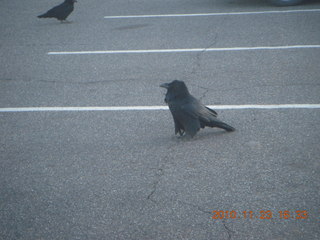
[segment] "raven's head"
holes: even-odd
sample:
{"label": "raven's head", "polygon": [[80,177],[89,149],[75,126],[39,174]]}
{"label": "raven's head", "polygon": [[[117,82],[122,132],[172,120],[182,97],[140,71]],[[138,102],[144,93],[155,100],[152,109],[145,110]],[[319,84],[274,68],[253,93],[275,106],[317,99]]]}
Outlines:
{"label": "raven's head", "polygon": [[183,81],[175,80],[170,83],[164,83],[159,86],[167,89],[166,100],[166,101],[171,99],[178,98],[183,98],[189,96],[190,94],[187,88],[187,87]]}

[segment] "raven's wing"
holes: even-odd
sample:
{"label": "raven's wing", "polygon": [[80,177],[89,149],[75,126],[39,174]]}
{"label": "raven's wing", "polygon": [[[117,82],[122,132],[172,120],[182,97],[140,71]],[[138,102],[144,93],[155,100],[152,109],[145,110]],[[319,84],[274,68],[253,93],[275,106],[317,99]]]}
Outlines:
{"label": "raven's wing", "polygon": [[213,110],[207,107],[201,103],[201,102],[194,98],[190,98],[193,100],[188,104],[183,105],[183,110],[184,108],[185,113],[191,114],[193,118],[198,118],[198,119],[200,123],[200,127],[203,128],[207,126],[210,127],[216,127],[224,129],[227,131],[234,131],[235,129],[231,126],[223,122],[217,118],[217,113]]}
{"label": "raven's wing", "polygon": [[208,107],[207,108],[206,106],[207,110],[211,111],[211,113],[217,117],[218,115],[218,113],[212,109]]}
{"label": "raven's wing", "polygon": [[190,115],[194,118],[198,118],[201,121],[205,122],[209,122],[212,120],[216,119],[218,114],[213,110],[209,108],[204,105],[198,100],[195,98],[191,96],[189,99],[189,101],[182,105],[182,109],[185,113]]}

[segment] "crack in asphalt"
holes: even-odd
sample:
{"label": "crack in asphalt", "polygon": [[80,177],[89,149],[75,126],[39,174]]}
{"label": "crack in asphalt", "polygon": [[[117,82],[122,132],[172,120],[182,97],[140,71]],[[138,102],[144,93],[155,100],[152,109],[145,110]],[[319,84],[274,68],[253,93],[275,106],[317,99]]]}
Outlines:
{"label": "crack in asphalt", "polygon": [[161,179],[164,174],[164,169],[162,168],[158,168],[158,173],[156,173],[156,178],[153,183],[152,185],[152,189],[150,193],[147,197],[147,199],[155,203],[157,202],[152,198],[157,189],[159,183]]}
{"label": "crack in asphalt", "polygon": [[[212,43],[208,46],[204,48],[204,50],[198,53],[197,53],[194,65],[191,72],[191,75],[196,75],[197,73],[201,68],[201,58],[203,55],[207,50],[209,48],[213,47],[217,42],[218,34],[216,34],[214,38]],[[210,90],[214,90],[209,88],[197,85],[197,87],[204,89],[205,89],[205,91],[199,99],[201,102],[206,95],[209,91]]]}
{"label": "crack in asphalt", "polygon": [[231,240],[232,238],[232,234],[236,233],[235,232],[229,228],[226,224],[224,220],[222,222],[224,227],[227,232],[228,236],[228,240]]}
{"label": "crack in asphalt", "polygon": [[148,200],[152,201],[153,203],[157,203],[157,201],[153,199],[156,192],[160,182],[162,178],[165,174],[165,169],[168,169],[168,165],[174,163],[170,160],[171,158],[171,154],[175,147],[179,145],[179,143],[175,143],[177,144],[171,144],[166,151],[166,153],[164,157],[160,159],[159,167],[155,169],[158,171],[155,174],[155,178],[153,182],[152,183],[152,189],[150,193],[148,194],[147,199]]}
{"label": "crack in asphalt", "polygon": [[212,48],[217,42],[218,34],[216,34],[214,38],[212,43],[208,46],[206,47],[201,51],[196,54],[196,57],[194,65],[191,72],[191,75],[196,75],[198,70],[200,70],[201,66],[201,59],[202,55],[206,52],[208,48]]}
{"label": "crack in asphalt", "polygon": [[199,211],[206,214],[210,214],[211,215],[212,213],[213,212],[205,209],[201,206],[194,204],[182,201],[183,200],[177,200],[179,203],[190,206],[197,209]]}
{"label": "crack in asphalt", "polygon": [[[172,152],[178,145],[179,144],[174,144],[170,146],[169,146],[167,150],[167,152],[164,157],[160,159],[159,167],[158,168],[154,168],[153,171],[155,171],[155,176],[152,185],[150,193],[147,196],[147,201],[149,201],[155,204],[157,204],[160,202],[155,200],[155,197],[162,179],[165,175],[167,170],[169,169],[169,165],[174,163],[173,162]],[[212,226],[216,223],[216,221],[212,221],[211,217],[212,215],[212,211],[207,209],[203,206],[192,203],[187,202],[179,199],[175,199],[177,200],[172,200],[182,205],[188,206],[191,207],[190,211],[195,212],[199,212],[200,215],[205,214],[209,219]],[[224,222],[224,227],[227,231],[228,235],[228,239],[231,240],[233,231],[228,228]],[[207,230],[210,235],[210,239],[214,239],[214,230],[210,228],[212,230]]]}
{"label": "crack in asphalt", "polygon": [[209,91],[209,89],[206,89],[204,93],[203,92],[202,96],[199,97],[199,100],[202,101],[202,99],[206,97],[206,95]]}

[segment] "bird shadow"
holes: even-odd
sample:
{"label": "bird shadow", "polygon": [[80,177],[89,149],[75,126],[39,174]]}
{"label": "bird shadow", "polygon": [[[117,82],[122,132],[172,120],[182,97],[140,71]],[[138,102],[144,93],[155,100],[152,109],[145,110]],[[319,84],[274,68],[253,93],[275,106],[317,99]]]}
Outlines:
{"label": "bird shadow", "polygon": [[70,24],[72,24],[75,22],[71,21],[62,21],[64,22],[56,21],[50,21],[44,22],[43,20],[42,24],[38,25],[41,27],[56,26],[66,26]]}
{"label": "bird shadow", "polygon": [[132,30],[146,27],[150,25],[151,24],[135,24],[133,25],[128,25],[115,28],[111,29],[114,30],[122,31],[125,30]]}
{"label": "bird shadow", "polygon": [[65,21],[61,21],[60,24],[69,24],[73,23],[73,21],[69,21],[67,20]]}

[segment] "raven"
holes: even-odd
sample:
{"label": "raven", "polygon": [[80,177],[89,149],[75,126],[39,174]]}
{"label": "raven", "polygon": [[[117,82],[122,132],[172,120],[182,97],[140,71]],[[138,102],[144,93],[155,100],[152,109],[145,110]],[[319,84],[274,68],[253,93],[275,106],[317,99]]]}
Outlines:
{"label": "raven", "polygon": [[59,5],[54,7],[43,14],[38,16],[38,18],[55,18],[61,21],[61,24],[67,18],[74,9],[74,2],[78,2],[75,0],[66,0],[61,4]]}
{"label": "raven", "polygon": [[165,101],[168,105],[173,117],[175,128],[175,134],[179,134],[180,136],[185,135],[192,137],[202,128],[207,127],[216,127],[221,128],[229,132],[234,131],[236,129],[219,120],[217,117],[218,114],[213,110],[207,107],[189,93],[187,87],[183,81],[175,80],[170,83],[165,83],[160,85],[160,87],[166,88],[167,92],[165,97]]}

